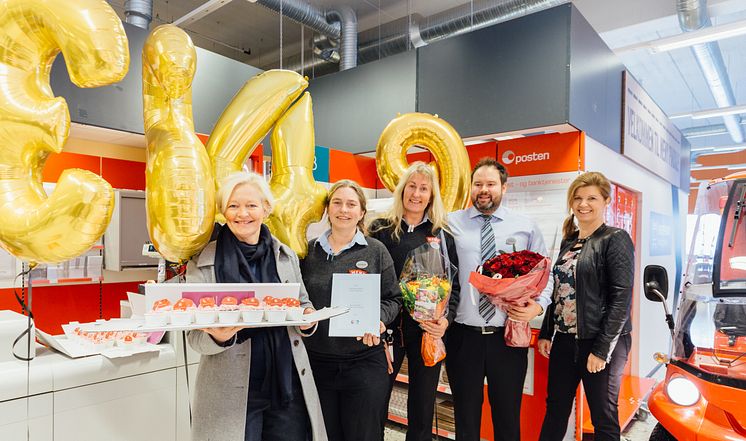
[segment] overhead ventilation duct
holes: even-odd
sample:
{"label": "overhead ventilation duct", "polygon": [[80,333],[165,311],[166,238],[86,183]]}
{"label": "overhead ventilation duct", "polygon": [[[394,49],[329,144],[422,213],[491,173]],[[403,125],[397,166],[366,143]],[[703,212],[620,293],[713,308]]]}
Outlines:
{"label": "overhead ventilation duct", "polygon": [[125,14],[125,22],[144,29],[148,30],[152,20],[153,8],[153,0],[125,0],[124,4]]}
{"label": "overhead ventilation duct", "polygon": [[325,13],[311,5],[300,0],[257,0],[258,4],[262,5],[286,17],[315,31],[332,40],[340,40],[340,55],[334,55],[325,51],[323,58],[333,62],[339,60],[341,71],[357,66],[357,55],[358,31],[356,14],[350,6],[342,5]]}
{"label": "overhead ventilation duct", "polygon": [[467,3],[427,17],[423,17],[417,14],[412,14],[365,31],[358,35],[358,63],[362,64],[426,45],[430,43],[533,13],[570,2],[567,0],[476,0],[471,3]]}
{"label": "overhead ventilation duct", "polygon": [[348,6],[342,5],[333,10],[327,12],[326,17],[334,22],[341,23],[340,62],[340,70],[346,70],[357,66],[358,34],[358,26],[356,14],[352,8]]}
{"label": "overhead ventilation duct", "polygon": [[[699,65],[718,107],[730,107],[736,105],[735,99],[719,46],[717,41],[694,45],[691,49]],[[711,25],[711,21],[706,8],[706,0],[677,0],[676,4],[680,27],[685,32],[694,31]],[[734,115],[725,115],[723,119],[724,124],[733,141],[737,143],[743,142],[744,138],[739,116]]]}
{"label": "overhead ventilation duct", "polygon": [[255,2],[280,14],[321,34],[333,39],[339,39],[341,34],[341,26],[339,22],[329,23],[324,13],[315,7],[301,0],[258,0]]}

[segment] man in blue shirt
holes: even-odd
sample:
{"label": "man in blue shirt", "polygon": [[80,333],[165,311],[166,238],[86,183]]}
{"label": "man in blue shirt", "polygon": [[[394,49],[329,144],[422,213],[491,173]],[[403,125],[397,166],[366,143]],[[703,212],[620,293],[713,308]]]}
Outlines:
{"label": "man in blue shirt", "polygon": [[546,256],[547,251],[542,234],[532,220],[501,205],[502,198],[507,188],[507,171],[494,158],[483,158],[475,166],[472,172],[471,199],[472,207],[449,214],[449,226],[454,236],[459,260],[459,279],[462,289],[455,322],[448,331],[446,367],[454,401],[456,437],[460,441],[479,441],[484,380],[486,376],[494,431],[494,440],[520,441],[520,412],[523,386],[526,374],[528,348],[507,347],[504,340],[505,320],[509,318],[520,321],[528,321],[541,314],[550,303],[553,283],[551,279],[539,297],[522,307],[512,307],[506,312],[496,308],[468,282],[470,272],[476,270],[483,262],[501,251],[509,252],[528,249]]}

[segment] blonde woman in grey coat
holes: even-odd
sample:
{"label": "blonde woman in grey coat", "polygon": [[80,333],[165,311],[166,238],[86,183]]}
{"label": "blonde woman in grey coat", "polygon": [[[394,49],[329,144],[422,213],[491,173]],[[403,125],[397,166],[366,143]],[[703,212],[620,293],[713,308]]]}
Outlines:
{"label": "blonde woman in grey coat", "polygon": [[[189,345],[202,355],[197,376],[193,412],[192,441],[307,441],[326,441],[327,437],[317,392],[303,338],[315,332],[315,326],[307,329],[288,327],[256,328],[213,328],[188,332]],[[187,267],[187,283],[301,283],[300,300],[307,314],[314,310],[303,283],[296,254],[270,234],[263,222],[271,211],[274,201],[265,180],[256,174],[240,172],[229,176],[222,182],[216,199],[226,219],[226,225],[220,229],[216,240],[209,243],[201,253],[190,261]]]}

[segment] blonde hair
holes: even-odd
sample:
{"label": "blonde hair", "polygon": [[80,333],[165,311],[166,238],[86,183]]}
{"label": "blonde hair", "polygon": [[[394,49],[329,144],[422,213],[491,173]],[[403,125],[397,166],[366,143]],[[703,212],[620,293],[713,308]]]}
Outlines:
{"label": "blonde hair", "polygon": [[567,239],[574,235],[578,230],[574,221],[574,215],[572,212],[572,206],[573,200],[578,189],[589,186],[596,186],[599,190],[604,200],[609,200],[611,192],[611,185],[608,179],[600,172],[585,172],[577,177],[571,184],[567,193],[567,206],[570,214],[565,220],[563,224],[563,238]]}
{"label": "blonde hair", "polygon": [[354,181],[346,179],[335,182],[327,193],[327,196],[324,201],[324,206],[328,213],[328,208],[333,194],[338,190],[342,188],[350,188],[354,190],[358,197],[363,216],[358,222],[357,226],[363,234],[366,234],[366,230],[364,220],[365,215],[367,212],[367,199],[361,186]]}
{"label": "blonde hair", "polygon": [[243,185],[250,185],[257,189],[261,196],[268,216],[274,207],[275,201],[267,182],[264,177],[255,173],[247,172],[235,172],[224,178],[220,183],[216,196],[217,205],[221,213],[225,214],[230,197],[236,188]]}
{"label": "blonde hair", "polygon": [[447,213],[442,201],[438,179],[433,168],[424,162],[418,161],[411,164],[410,166],[401,177],[393,195],[393,206],[384,217],[385,222],[380,223],[377,227],[376,231],[388,228],[394,226],[393,235],[394,240],[399,241],[403,231],[401,225],[404,214],[403,192],[410,179],[416,174],[420,174],[426,177],[430,180],[431,188],[431,198],[426,207],[425,212],[432,224],[432,234],[441,229],[448,231],[447,218]]}

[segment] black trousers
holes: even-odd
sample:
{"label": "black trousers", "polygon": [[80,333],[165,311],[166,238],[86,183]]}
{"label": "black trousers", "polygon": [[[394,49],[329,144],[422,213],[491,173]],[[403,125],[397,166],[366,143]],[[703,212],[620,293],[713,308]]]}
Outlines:
{"label": "black trousers", "polygon": [[576,339],[574,334],[556,333],[550,351],[547,393],[547,408],[540,436],[540,441],[562,440],[568,425],[568,420],[578,384],[582,381],[590,410],[591,418],[594,428],[594,441],[619,441],[621,433],[618,416],[618,401],[621,378],[631,346],[631,336],[628,334],[620,336],[609,362],[604,370],[594,374],[587,371],[587,360],[593,344],[593,339]]}
{"label": "black trousers", "polygon": [[[394,343],[394,371],[389,377],[389,399],[397,375],[401,367],[405,354],[408,361],[408,379],[407,424],[406,441],[431,441],[433,437],[432,433],[434,409],[442,361],[431,367],[425,367],[421,352],[422,333],[409,332],[404,336],[404,348]],[[386,413],[388,412],[388,398],[386,402]]]}
{"label": "black trousers", "polygon": [[249,399],[247,407],[247,415],[244,441],[305,441],[310,439],[311,425],[303,395],[302,390],[298,390],[286,409],[276,410],[271,410],[271,398]]}
{"label": "black trousers", "polygon": [[385,420],[381,411],[386,398],[388,383],[387,362],[383,350],[363,359],[352,361],[336,361],[320,360],[310,357],[311,364],[329,441],[381,441]]}
{"label": "black trousers", "polygon": [[520,441],[520,414],[523,386],[526,374],[528,349],[509,347],[505,345],[503,327],[493,334],[482,334],[455,322],[449,329],[446,344],[447,352],[446,367],[454,402],[457,441],[479,441],[484,387],[484,379],[487,378],[489,399],[495,441]]}

